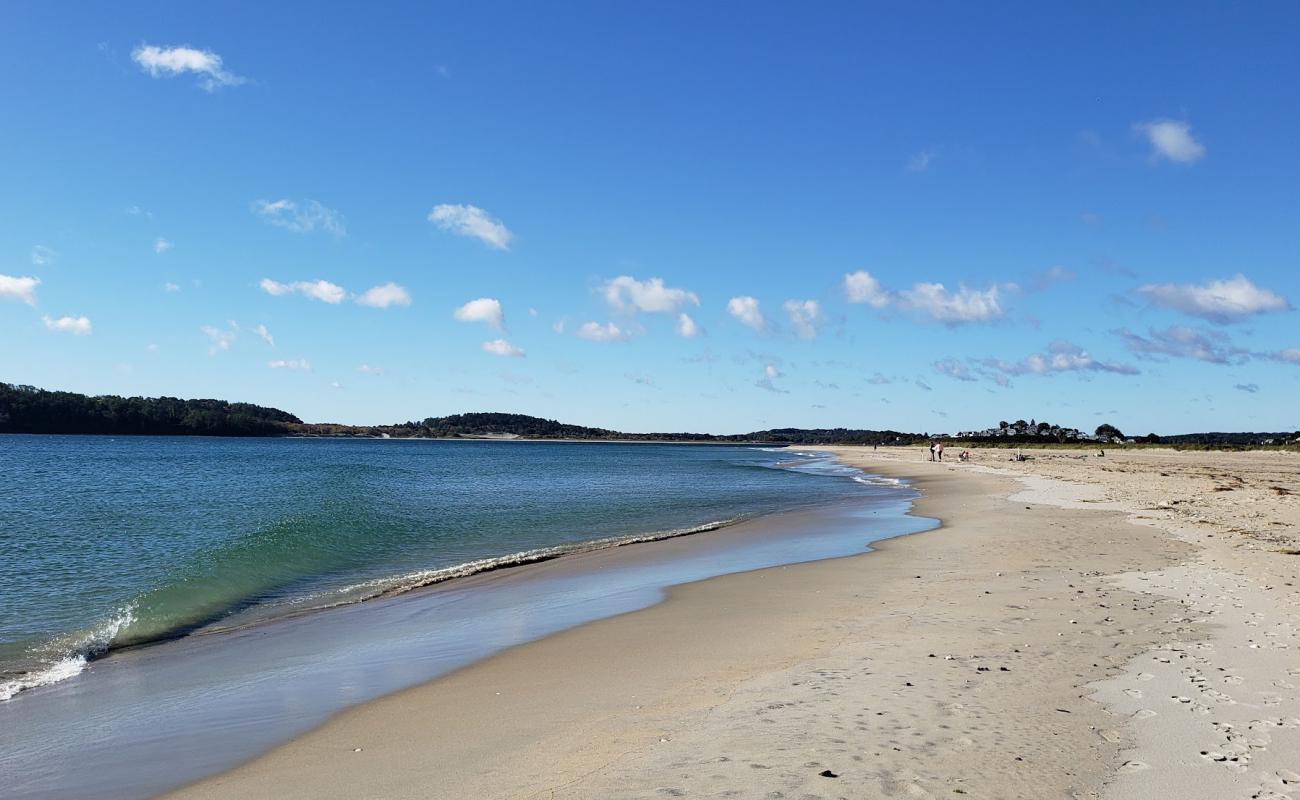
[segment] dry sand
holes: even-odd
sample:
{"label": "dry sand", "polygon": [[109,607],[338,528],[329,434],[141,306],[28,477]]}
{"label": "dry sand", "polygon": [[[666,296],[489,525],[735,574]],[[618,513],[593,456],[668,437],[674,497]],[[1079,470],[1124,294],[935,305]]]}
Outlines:
{"label": "dry sand", "polygon": [[868,555],[733,575],[675,588],[665,603],[518,647],[457,673],[349,710],[316,730],[232,771],[175,793],[184,798],[626,798],[671,797],[804,798],[952,797],[993,798],[1300,798],[1300,655],[1296,588],[1300,557],[1279,551],[1300,546],[1298,459],[1295,455],[1144,452],[1097,457],[1038,451],[1030,462],[1006,463],[1006,451],[977,452],[974,464],[922,463],[919,451],[838,449],[842,459],[879,473],[913,477],[924,493],[916,513],[943,519],[942,529],[883,543]]}

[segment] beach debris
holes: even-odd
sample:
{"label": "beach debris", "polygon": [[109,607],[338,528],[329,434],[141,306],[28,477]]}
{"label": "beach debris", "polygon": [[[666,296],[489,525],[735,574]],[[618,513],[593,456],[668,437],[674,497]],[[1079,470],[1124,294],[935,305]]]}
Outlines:
{"label": "beach debris", "polygon": [[353,749],[353,753],[354,752],[358,753],[363,751],[363,749],[359,747]]}
{"label": "beach debris", "polygon": [[817,774],[822,777],[831,778],[838,778],[839,774],[836,773],[829,769],[826,769]]}

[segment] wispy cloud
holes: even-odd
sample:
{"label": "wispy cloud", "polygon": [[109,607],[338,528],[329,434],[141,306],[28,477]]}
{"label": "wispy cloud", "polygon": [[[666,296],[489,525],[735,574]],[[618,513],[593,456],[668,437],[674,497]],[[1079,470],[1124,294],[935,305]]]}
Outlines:
{"label": "wispy cloud", "polygon": [[1034,375],[1049,375],[1067,372],[1100,372],[1124,375],[1135,375],[1141,373],[1137,367],[1128,364],[1098,360],[1081,347],[1068,341],[1058,340],[1050,344],[1046,353],[1036,353],[1014,362],[992,359],[982,361],[985,367],[1007,376]]}
{"label": "wispy cloud", "polygon": [[763,330],[766,326],[766,320],[761,310],[759,301],[751,296],[739,296],[731,298],[728,302],[727,309],[729,314],[743,324],[755,330]]}
{"label": "wispy cloud", "polygon": [[1152,148],[1153,157],[1186,164],[1193,163],[1203,158],[1206,153],[1205,147],[1192,136],[1189,123],[1175,120],[1159,119],[1150,121],[1135,123],[1133,129],[1145,137]]}
{"label": "wispy cloud", "polygon": [[937,373],[962,381],[968,382],[977,380],[976,376],[972,374],[966,363],[959,359],[955,358],[949,358],[934,362],[933,367]]}
{"label": "wispy cloud", "polygon": [[1288,310],[1292,307],[1286,298],[1268,289],[1259,287],[1243,275],[1239,274],[1231,278],[1211,281],[1203,284],[1147,284],[1136,289],[1138,293],[1157,305],[1221,324],[1238,322],[1258,314]]}
{"label": "wispy cloud", "polygon": [[923,150],[910,157],[907,162],[906,169],[911,172],[922,172],[927,171],[932,162],[937,158],[937,153],[929,150]]}
{"label": "wispy cloud", "polygon": [[181,287],[177,284],[173,282],[164,282],[163,287],[164,291],[170,293],[176,293],[181,291]]}
{"label": "wispy cloud", "polygon": [[1300,348],[1288,348],[1275,352],[1266,354],[1265,357],[1275,360],[1293,364],[1300,365]]}
{"label": "wispy cloud", "polygon": [[274,369],[279,369],[299,371],[311,371],[311,364],[305,359],[294,359],[290,360],[273,360],[268,362],[268,367]]}
{"label": "wispy cloud", "polygon": [[777,393],[788,394],[788,390],[781,389],[775,385],[774,381],[784,376],[775,364],[765,364],[763,372],[763,377],[755,382],[755,386],[771,392]]}
{"label": "wispy cloud", "polygon": [[132,60],[153,77],[173,77],[189,73],[199,76],[199,84],[205,91],[213,92],[220,88],[243,84],[247,80],[225,69],[221,56],[209,50],[202,50],[186,46],[164,47],[142,44],[132,52]]}
{"label": "wispy cloud", "polygon": [[1029,283],[1028,288],[1032,291],[1044,291],[1056,285],[1073,281],[1077,278],[1077,273],[1063,266],[1053,265],[1035,273]]}
{"label": "wispy cloud", "polygon": [[53,331],[69,333],[76,335],[89,335],[92,331],[91,321],[85,316],[74,317],[70,316],[64,316],[56,319],[49,316],[43,316],[43,322],[46,328]]}
{"label": "wispy cloud", "polygon": [[356,371],[361,374],[376,376],[381,376],[386,373],[384,368],[363,363],[357,367]]}
{"label": "wispy cloud", "polygon": [[477,206],[465,204],[440,204],[433,207],[427,219],[441,229],[459,235],[477,239],[492,248],[504,251],[508,251],[513,235],[503,222],[491,216],[485,211]]}
{"label": "wispy cloud", "polygon": [[1243,384],[1239,383],[1234,385],[1234,389],[1248,393],[1254,394],[1259,392],[1260,388],[1258,384],[1253,383]]}
{"label": "wispy cloud", "polygon": [[807,340],[816,338],[819,328],[824,321],[818,302],[814,300],[798,300],[792,299],[786,301],[783,306],[793,330],[798,337]]}
{"label": "wispy cloud", "polygon": [[470,323],[484,323],[501,331],[504,327],[504,316],[502,304],[496,298],[479,298],[470,301],[455,309],[452,316],[458,321]]}
{"label": "wispy cloud", "polygon": [[155,254],[162,254],[174,248],[174,243],[164,238],[160,237],[155,240],[153,247]]}
{"label": "wispy cloud", "polygon": [[30,253],[30,260],[32,265],[37,266],[46,266],[52,264],[57,258],[57,252],[48,246],[38,244],[33,246]]}
{"label": "wispy cloud", "polygon": [[1225,337],[1219,336],[1212,337],[1185,326],[1174,325],[1162,330],[1150,329],[1146,337],[1124,328],[1115,331],[1130,351],[1141,356],[1164,356],[1197,360],[1218,364],[1240,363],[1248,359],[1249,355],[1246,351],[1234,346]]}
{"label": "wispy cloud", "polygon": [[291,294],[299,294],[306,297],[330,304],[340,304],[347,296],[347,291],[340,286],[324,280],[308,281],[300,281],[288,283],[282,283],[265,277],[259,284],[260,288],[265,292],[274,296],[283,296]]}
{"label": "wispy cloud", "polygon": [[497,339],[491,341],[483,342],[481,346],[482,350],[493,355],[505,357],[525,357],[525,351],[504,339]]}
{"label": "wispy cloud", "polygon": [[267,345],[274,346],[275,342],[273,336],[264,324],[259,324],[253,329],[255,334],[264,341]]}
{"label": "wispy cloud", "polygon": [[237,338],[238,334],[238,327],[234,322],[230,322],[228,329],[222,329],[209,325],[199,328],[209,341],[209,355],[215,355],[220,352],[228,351]]}
{"label": "wispy cloud", "polygon": [[306,234],[322,232],[338,237],[346,236],[346,227],[342,215],[337,211],[329,208],[315,200],[296,201],[288,199],[282,199],[271,201],[260,199],[253,202],[251,207],[254,214],[269,224],[295,233]]}
{"label": "wispy cloud", "polygon": [[38,278],[27,276],[19,277],[0,274],[0,298],[15,299],[32,306],[36,305],[36,287],[42,282]]}
{"label": "wispy cloud", "polygon": [[356,303],[365,306],[376,308],[387,308],[391,306],[410,306],[412,301],[409,292],[403,287],[393,282],[390,282],[370,288],[355,298]]}

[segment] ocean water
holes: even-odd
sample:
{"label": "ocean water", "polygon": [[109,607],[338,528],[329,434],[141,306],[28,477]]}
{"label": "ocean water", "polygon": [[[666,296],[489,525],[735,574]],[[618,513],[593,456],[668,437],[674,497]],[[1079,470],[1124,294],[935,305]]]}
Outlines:
{"label": "ocean water", "polygon": [[744,517],[822,503],[859,487],[798,470],[810,462],[786,451],[739,447],[493,442],[218,439],[0,436],[0,608],[0,702],[24,689],[74,675],[90,660],[118,649],[349,603],[491,568],[533,560],[597,544],[666,536],[727,524]]}
{"label": "ocean water", "polygon": [[[907,515],[913,491],[806,451],[759,447],[581,443],[0,436],[0,670],[0,770],[13,797],[144,797],[230,766],[322,721],[341,708],[431,678],[508,647],[587,621],[651,605],[672,585],[725,573],[863,552],[871,540],[930,528],[934,522]],[[600,568],[549,568],[626,552],[637,557],[599,560]]]}

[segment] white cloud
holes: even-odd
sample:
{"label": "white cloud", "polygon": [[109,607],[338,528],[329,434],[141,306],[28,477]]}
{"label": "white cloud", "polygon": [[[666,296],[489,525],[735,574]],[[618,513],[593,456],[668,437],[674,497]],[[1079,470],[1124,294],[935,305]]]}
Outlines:
{"label": "white cloud", "polygon": [[31,263],[35,266],[45,266],[53,263],[57,256],[57,252],[51,248],[43,245],[33,245],[30,255]]}
{"label": "white cloud", "polygon": [[824,322],[819,305],[816,300],[796,300],[792,299],[786,301],[783,306],[795,333],[799,338],[811,340],[817,336],[817,330]]}
{"label": "white cloud", "polygon": [[693,338],[701,334],[702,330],[698,325],[687,313],[682,313],[678,316],[676,328],[678,335],[687,338]]}
{"label": "white cloud", "polygon": [[174,243],[159,236],[156,240],[153,246],[154,252],[157,254],[162,254],[174,248]]}
{"label": "white cloud", "polygon": [[0,298],[16,299],[33,306],[36,304],[35,288],[41,283],[40,279],[28,276],[18,277],[0,274]]}
{"label": "white cloud", "polygon": [[161,47],[150,45],[141,45],[133,51],[132,58],[139,66],[153,77],[173,77],[189,72],[200,76],[199,84],[205,91],[212,92],[223,86],[234,86],[244,83],[245,79],[230,72],[224,68],[222,58],[214,52],[182,46],[176,47]]}
{"label": "white cloud", "polygon": [[273,336],[269,331],[264,324],[259,324],[253,331],[267,344],[271,346],[275,344]]}
{"label": "white cloud", "polygon": [[91,321],[85,316],[76,317],[66,316],[54,320],[49,316],[43,316],[43,322],[46,328],[53,331],[65,332],[77,335],[89,335],[92,331]]}
{"label": "white cloud", "polygon": [[1300,365],[1300,348],[1288,348],[1271,355],[1277,360]]}
{"label": "white cloud", "polygon": [[455,204],[439,204],[432,209],[427,219],[443,230],[459,235],[478,239],[487,245],[499,250],[508,250],[513,235],[501,221],[490,216],[486,211],[473,205]]}
{"label": "white cloud", "polygon": [[285,199],[270,201],[259,199],[252,204],[252,211],[269,224],[297,233],[311,233],[320,231],[339,237],[346,235],[345,223],[340,213],[325,206],[315,200],[306,200],[301,205],[296,201]]}
{"label": "white cloud", "polygon": [[942,283],[915,283],[912,288],[899,293],[899,302],[901,306],[928,314],[933,319],[948,324],[985,321],[1000,318],[1004,313],[999,300],[999,287],[995,285],[984,291],[972,290],[963,285],[955,292],[948,291]]}
{"label": "white cloud", "polygon": [[878,280],[868,272],[860,270],[844,275],[843,286],[847,300],[851,303],[860,303],[869,305],[875,308],[883,308],[891,302],[891,294],[883,288]]}
{"label": "white cloud", "polygon": [[585,323],[578,328],[575,333],[578,337],[591,341],[599,342],[624,341],[631,337],[632,333],[621,328],[612,322],[607,323],[603,326],[593,321]]}
{"label": "white cloud", "polygon": [[324,280],[310,281],[300,281],[289,283],[281,283],[265,277],[259,284],[260,288],[267,293],[277,297],[295,293],[330,304],[339,304],[348,296],[346,290],[339,286]]}
{"label": "white cloud", "polygon": [[782,374],[776,366],[772,364],[769,364],[764,366],[764,376],[769,379],[774,379],[782,376]]}
{"label": "white cloud", "polygon": [[211,326],[202,326],[201,330],[208,339],[210,344],[209,351],[210,355],[229,350],[231,345],[237,338],[238,327],[231,322],[229,330],[224,330]]}
{"label": "white cloud", "polygon": [[761,311],[759,301],[751,296],[738,296],[730,299],[727,306],[728,313],[743,324],[755,330],[764,330],[767,321]]}
{"label": "white cloud", "polygon": [[411,297],[405,288],[393,282],[389,282],[369,289],[356,298],[357,303],[366,306],[377,308],[387,308],[394,305],[401,306],[409,306],[411,302]]}
{"label": "white cloud", "polygon": [[304,371],[311,371],[311,364],[305,359],[294,359],[292,360],[273,360],[268,362],[268,367],[274,369],[280,369]]}
{"label": "white cloud", "polygon": [[363,374],[378,376],[385,374],[385,369],[382,367],[378,367],[363,363],[357,367],[357,372]]}
{"label": "white cloud", "polygon": [[163,286],[164,291],[169,293],[173,293],[180,292],[181,288],[179,285],[172,282],[166,282]]}
{"label": "white cloud", "polygon": [[661,278],[651,278],[643,282],[629,276],[624,275],[606,282],[601,290],[606,301],[613,309],[625,313],[645,312],[650,313],[675,313],[688,304],[699,305],[699,298],[692,292],[682,289],[666,287]]}
{"label": "white cloud", "polygon": [[150,343],[144,348],[148,352],[158,352],[161,348],[155,343]]}
{"label": "white cloud", "polygon": [[504,339],[497,339],[481,343],[481,349],[488,353],[499,356],[508,357],[524,357],[525,351]]}
{"label": "white cloud", "polygon": [[1158,305],[1222,324],[1240,321],[1257,314],[1288,310],[1290,305],[1286,298],[1270,290],[1259,287],[1243,275],[1239,274],[1230,279],[1213,281],[1203,284],[1150,284],[1140,287],[1137,292]]}
{"label": "white cloud", "polygon": [[1164,119],[1137,123],[1132,127],[1145,136],[1153,149],[1153,156],[1181,163],[1192,163],[1204,157],[1206,150],[1190,133],[1190,125],[1185,122]]}
{"label": "white cloud", "polygon": [[454,310],[453,316],[456,320],[470,323],[483,322],[496,329],[501,330],[504,326],[504,318],[503,309],[500,301],[494,298],[479,298],[470,301]]}

